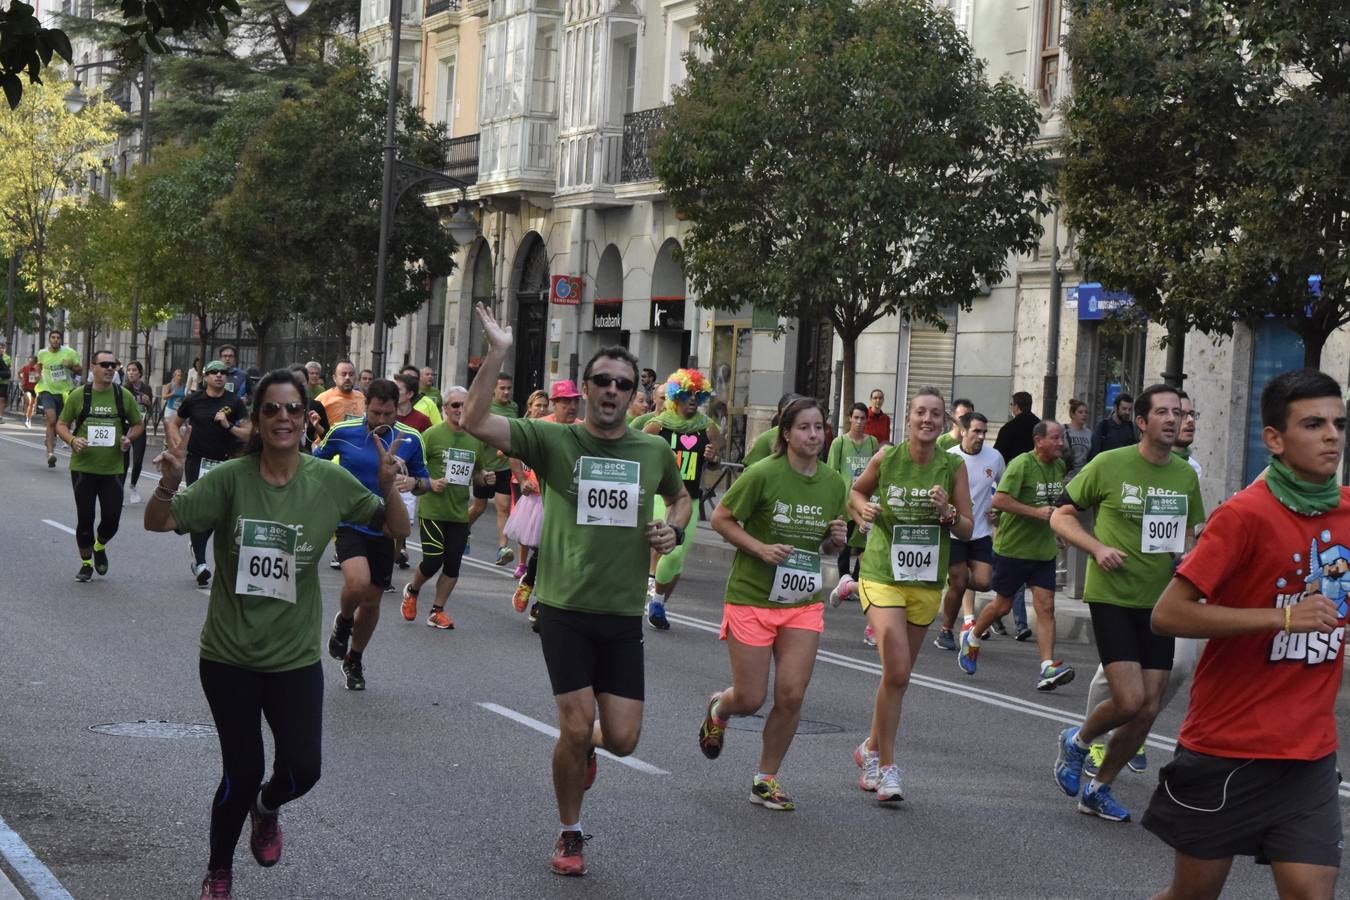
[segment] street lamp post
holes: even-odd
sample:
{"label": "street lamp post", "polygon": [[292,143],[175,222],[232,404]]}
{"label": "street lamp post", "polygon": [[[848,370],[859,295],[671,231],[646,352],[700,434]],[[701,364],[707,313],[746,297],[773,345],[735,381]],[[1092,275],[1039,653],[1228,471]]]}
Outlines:
{"label": "street lamp post", "polygon": [[449,224],[450,235],[459,245],[473,239],[478,227],[463,204],[468,184],[443,173],[411,164],[397,159],[396,131],[402,6],[401,0],[391,0],[390,9],[391,48],[387,92],[381,210],[375,293],[373,347],[371,353],[371,368],[379,378],[385,377],[385,333],[384,316],[389,244],[395,210],[400,199],[413,186],[425,183],[444,189],[458,189],[462,199]]}

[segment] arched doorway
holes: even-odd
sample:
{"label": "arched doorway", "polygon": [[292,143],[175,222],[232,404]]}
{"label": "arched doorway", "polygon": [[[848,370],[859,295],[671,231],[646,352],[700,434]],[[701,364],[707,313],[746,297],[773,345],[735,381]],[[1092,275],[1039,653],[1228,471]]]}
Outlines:
{"label": "arched doorway", "polygon": [[515,291],[516,313],[513,331],[515,340],[514,398],[522,410],[530,392],[544,387],[544,363],[546,347],[550,272],[547,251],[542,238],[532,232],[526,238],[517,257],[519,261]]}
{"label": "arched doorway", "polygon": [[480,303],[490,310],[495,310],[495,287],[493,260],[490,245],[480,237],[475,243],[471,251],[473,262],[468,292],[468,306],[467,315],[461,319],[465,344],[466,385],[471,384],[480,366],[487,349],[482,327],[476,308]]}
{"label": "arched doorway", "polygon": [[667,240],[659,249],[653,268],[649,326],[653,334],[655,351],[651,365],[661,377],[677,368],[687,365],[691,347],[691,334],[686,328],[686,286],[684,274],[675,256],[680,244],[673,238]]}
{"label": "arched doorway", "polygon": [[591,321],[593,338],[597,346],[625,343],[622,333],[623,321],[623,274],[621,253],[614,244],[609,244],[602,253],[597,269],[595,294]]}

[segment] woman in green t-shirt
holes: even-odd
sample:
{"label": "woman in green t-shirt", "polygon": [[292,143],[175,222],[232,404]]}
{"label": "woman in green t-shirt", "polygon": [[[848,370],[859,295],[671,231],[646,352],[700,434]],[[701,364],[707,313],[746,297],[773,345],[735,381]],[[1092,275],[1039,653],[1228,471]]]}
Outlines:
{"label": "woman in green t-shirt", "polygon": [[901,801],[900,772],[895,762],[895,746],[905,691],[928,628],[939,611],[946,576],[950,537],[969,540],[972,529],[972,510],[965,466],[958,457],[935,448],[946,422],[944,399],[935,388],[921,387],[911,401],[907,414],[907,440],[876,455],[852,486],[849,501],[852,512],[870,525],[859,585],[859,600],[875,635],[883,670],[877,691],[870,734],[855,750],[854,760],[863,770],[859,783],[864,790],[876,791],[879,803]]}
{"label": "woman in green t-shirt", "polygon": [[713,514],[712,527],[736,548],[726,590],[721,637],[727,642],[734,684],[710,697],[700,732],[699,747],[710,760],[720,755],[727,721],[731,715],[752,715],[766,698],[771,659],[775,664],[774,704],[765,722],[758,771],[752,783],[751,800],[772,810],[792,810],[793,803],[777,782],[778,769],[795,732],[823,626],[823,589],[822,556],[837,553],[847,539],[844,517],[847,488],[843,477],[818,461],[825,435],[823,410],[813,398],[797,398],[782,413],[774,455],[745,471],[727,492]]}
{"label": "woman in green t-shirt", "polygon": [[[320,660],[322,601],[317,573],[321,554],[340,521],[367,523],[393,537],[407,537],[410,523],[396,485],[399,437],[386,452],[380,442],[380,499],[343,468],[300,453],[307,403],[304,388],[284,368],[265,375],[257,386],[251,414],[253,428],[245,456],[223,463],[180,493],[188,438],[153,459],[162,476],[146,507],[145,526],[150,532],[215,530],[216,572],[200,644],[200,679],[216,725],[222,752],[222,776],[211,810],[209,870],[201,896],[229,896],[234,852],[246,818],[251,820],[250,849],[259,865],[272,867],[280,858],[283,840],[276,816],[281,805],[306,794],[317,782],[320,774],[323,682]],[[262,721],[265,712],[275,747],[273,774],[266,784]]]}
{"label": "woman in green t-shirt", "polygon": [[[865,433],[867,421],[867,406],[861,403],[854,403],[850,411],[847,431],[832,442],[826,464],[839,473],[850,488],[855,479],[862,474],[871,458],[876,454],[880,446],[876,437]],[[852,560],[855,554],[860,557],[865,543],[865,536],[856,529],[856,524],[849,518],[847,525],[849,539],[837,558],[841,582],[851,574],[852,580],[856,581],[858,574]]]}

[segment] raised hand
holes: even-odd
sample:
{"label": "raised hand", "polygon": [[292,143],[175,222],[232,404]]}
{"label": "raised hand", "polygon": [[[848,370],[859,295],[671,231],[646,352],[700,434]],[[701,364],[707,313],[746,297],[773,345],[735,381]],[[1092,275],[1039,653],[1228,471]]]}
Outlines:
{"label": "raised hand", "polygon": [[176,490],[182,481],[185,465],[185,458],[188,444],[192,431],[192,427],[189,423],[183,431],[180,438],[173,447],[167,448],[155,456],[152,463],[160,474],[160,485],[170,491]]}
{"label": "raised hand", "polygon": [[502,326],[485,304],[479,303],[476,308],[491,349],[503,353],[511,347],[513,343],[512,327],[508,325]]}
{"label": "raised hand", "polygon": [[398,448],[406,436],[404,432],[399,430],[387,450],[377,436],[375,443],[379,457],[378,483],[382,494],[387,494],[395,487],[396,479],[402,472],[404,465],[403,460],[397,455]]}

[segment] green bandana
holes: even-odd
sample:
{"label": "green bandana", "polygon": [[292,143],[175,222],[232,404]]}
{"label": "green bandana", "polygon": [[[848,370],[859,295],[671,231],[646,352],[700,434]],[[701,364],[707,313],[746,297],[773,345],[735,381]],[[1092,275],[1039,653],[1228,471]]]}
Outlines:
{"label": "green bandana", "polygon": [[703,413],[697,412],[691,417],[685,418],[677,412],[669,410],[664,410],[652,417],[649,421],[655,421],[664,429],[680,434],[691,434],[705,430],[712,421]]}
{"label": "green bandana", "polygon": [[1266,474],[1266,483],[1273,496],[1289,509],[1301,515],[1314,516],[1321,515],[1338,507],[1340,500],[1340,489],[1335,475],[1329,476],[1325,482],[1318,484],[1301,480],[1288,467],[1275,457],[1271,457]]}
{"label": "green bandana", "polygon": [[1173,446],[1172,452],[1179,457],[1185,460],[1189,460],[1191,455],[1190,447]]}

